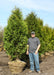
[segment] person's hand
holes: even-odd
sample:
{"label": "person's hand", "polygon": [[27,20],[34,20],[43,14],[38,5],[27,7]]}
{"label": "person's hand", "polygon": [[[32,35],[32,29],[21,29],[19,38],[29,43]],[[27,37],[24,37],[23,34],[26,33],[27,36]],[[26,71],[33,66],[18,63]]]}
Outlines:
{"label": "person's hand", "polygon": [[27,51],[26,54],[29,55],[29,51]]}
{"label": "person's hand", "polygon": [[36,54],[39,52],[36,50],[35,53]]}

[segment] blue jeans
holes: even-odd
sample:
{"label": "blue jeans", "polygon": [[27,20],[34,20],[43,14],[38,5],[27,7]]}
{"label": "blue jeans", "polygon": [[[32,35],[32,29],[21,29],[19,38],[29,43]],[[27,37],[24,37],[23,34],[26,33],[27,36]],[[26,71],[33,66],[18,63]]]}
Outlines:
{"label": "blue jeans", "polygon": [[30,70],[34,71],[34,61],[35,63],[35,67],[36,71],[40,71],[39,66],[39,53],[35,54],[36,53],[29,53],[29,57],[30,63]]}

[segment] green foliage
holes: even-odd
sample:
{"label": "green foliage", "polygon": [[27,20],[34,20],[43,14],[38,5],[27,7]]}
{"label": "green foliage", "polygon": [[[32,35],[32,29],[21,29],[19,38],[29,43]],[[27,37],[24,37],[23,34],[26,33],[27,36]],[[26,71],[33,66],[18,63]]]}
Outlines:
{"label": "green foliage", "polygon": [[[43,52],[45,52],[51,50],[51,42],[50,41],[51,41],[51,37],[52,37],[52,29],[47,26],[45,26],[42,28],[42,34],[41,35],[42,37],[41,38],[42,38],[42,41],[41,42],[42,45],[41,45],[41,50],[44,49]],[[43,45],[45,45],[43,46]],[[43,48],[42,48],[43,47]]]}
{"label": "green foliage", "polygon": [[19,10],[21,9],[15,8],[15,10],[13,10],[11,16],[9,18],[7,27],[4,29],[4,38],[3,39],[4,43],[4,47],[6,50],[7,54],[11,55],[12,59],[21,58],[21,56],[24,52],[25,54],[26,49],[27,39],[28,28],[26,24],[23,20],[21,11]]}
{"label": "green foliage", "polygon": [[29,14],[28,15],[25,20],[23,20],[22,13],[20,10],[21,9],[15,8],[15,10],[13,10],[11,16],[9,18],[7,27],[5,27],[4,32],[4,38],[3,39],[4,43],[4,47],[6,50],[7,54],[11,55],[12,59],[20,58],[21,59],[25,61],[27,60],[28,56],[26,56],[26,52],[25,54],[26,50],[27,46],[26,48],[27,40],[30,36],[31,38],[31,31],[35,31],[36,35],[36,37],[38,37],[40,39],[41,47],[39,51],[39,53],[40,55],[45,53],[46,52],[54,50],[54,29],[51,28],[46,25],[44,27],[43,22],[43,20],[39,18],[38,18],[36,14],[32,12]]}
{"label": "green foliage", "polygon": [[26,17],[25,21],[27,22],[28,28],[28,37],[30,37],[31,31],[35,31],[37,37],[38,35],[39,37],[40,30],[42,26],[43,28],[43,22],[40,18],[36,17],[38,16],[36,15],[32,12]]}

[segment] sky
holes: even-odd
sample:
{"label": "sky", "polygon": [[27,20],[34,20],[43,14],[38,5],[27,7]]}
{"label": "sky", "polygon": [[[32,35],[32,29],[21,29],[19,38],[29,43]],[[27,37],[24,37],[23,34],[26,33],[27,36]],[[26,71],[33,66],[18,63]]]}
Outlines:
{"label": "sky", "polygon": [[20,8],[23,14],[23,17],[26,18],[26,17],[29,13],[33,11],[33,13],[34,11],[36,15],[37,13],[37,16],[41,18],[43,21],[45,26],[45,24],[48,24],[48,26],[54,28],[54,0],[0,0],[0,27],[1,25],[4,29],[5,26],[7,26],[8,19],[11,14],[11,12],[15,7],[16,6],[18,8]]}

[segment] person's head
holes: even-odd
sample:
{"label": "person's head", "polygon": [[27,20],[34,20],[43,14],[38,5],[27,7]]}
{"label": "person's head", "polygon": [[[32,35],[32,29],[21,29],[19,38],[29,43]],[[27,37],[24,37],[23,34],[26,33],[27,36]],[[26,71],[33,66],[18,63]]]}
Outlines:
{"label": "person's head", "polygon": [[33,30],[31,33],[31,37],[35,37],[35,32]]}

